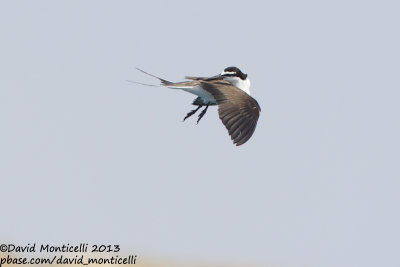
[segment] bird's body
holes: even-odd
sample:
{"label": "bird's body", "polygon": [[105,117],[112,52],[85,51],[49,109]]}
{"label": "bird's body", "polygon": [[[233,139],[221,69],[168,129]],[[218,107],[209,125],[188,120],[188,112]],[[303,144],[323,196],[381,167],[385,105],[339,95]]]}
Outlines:
{"label": "bird's body", "polygon": [[212,94],[202,88],[201,83],[201,81],[197,80],[194,81],[178,83],[175,83],[172,85],[165,86],[172,89],[179,89],[193,94],[198,96],[200,98],[198,103],[202,103],[202,105],[216,105],[217,103],[215,99],[212,95]]}
{"label": "bird's body", "polygon": [[205,106],[198,118],[197,123],[201,120],[210,105],[218,105],[219,116],[228,131],[231,138],[236,145],[241,145],[248,141],[255,130],[261,109],[256,100],[250,96],[250,82],[246,74],[242,73],[237,67],[228,67],[219,75],[208,77],[194,77],[186,76],[187,81],[174,83],[155,76],[139,69],[141,71],[160,80],[162,86],[173,89],[179,89],[193,94],[199,96],[191,103],[199,107],[188,113],[184,120],[196,113],[201,107]]}

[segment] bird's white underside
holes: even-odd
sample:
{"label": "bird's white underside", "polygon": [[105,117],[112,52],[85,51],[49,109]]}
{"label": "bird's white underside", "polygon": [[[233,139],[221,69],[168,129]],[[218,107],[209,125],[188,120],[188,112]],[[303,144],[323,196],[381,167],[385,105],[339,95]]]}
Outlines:
{"label": "bird's white underside", "polygon": [[[207,91],[203,89],[200,85],[195,85],[197,86],[165,86],[172,89],[178,89],[191,93],[200,97],[207,103],[209,102],[213,103],[217,103],[214,97]],[[228,81],[230,83],[234,86],[242,90],[248,94],[250,95],[250,81],[249,79],[241,80],[240,78],[236,77],[224,77],[224,80]]]}
{"label": "bird's white underside", "polygon": [[173,86],[166,86],[169,88],[174,89],[178,89],[191,93],[200,97],[207,103],[211,102],[212,103],[216,103],[216,101],[214,97],[208,92],[201,87],[202,86],[196,85],[198,86],[190,87],[187,86],[183,87],[184,86],[180,87],[176,86],[172,87]]}
{"label": "bird's white underside", "polygon": [[224,80],[229,82],[230,83],[234,86],[242,90],[248,94],[249,96],[250,94],[250,86],[251,84],[249,79],[247,78],[244,80],[243,80],[238,77],[232,77],[226,76],[228,77],[224,77]]}

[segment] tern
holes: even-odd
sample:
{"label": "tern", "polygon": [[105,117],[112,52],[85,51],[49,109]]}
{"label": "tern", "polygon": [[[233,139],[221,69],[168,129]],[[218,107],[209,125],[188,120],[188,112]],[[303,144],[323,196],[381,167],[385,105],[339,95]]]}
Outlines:
{"label": "tern", "polygon": [[[198,116],[197,123],[201,120],[206,113],[209,106],[218,106],[219,117],[226,128],[234,144],[237,146],[244,144],[251,138],[255,130],[261,109],[258,103],[250,94],[250,81],[247,76],[239,68],[231,66],[224,69],[220,74],[210,77],[201,77],[185,76],[188,81],[178,82],[171,82],[156,76],[138,68],[137,69],[142,72],[157,79],[161,82],[160,86],[175,89],[179,89],[193,94],[198,97],[191,104],[198,107],[191,111],[184,117],[183,121],[193,115],[201,108],[205,107]],[[142,83],[134,82],[139,84],[146,85]]]}

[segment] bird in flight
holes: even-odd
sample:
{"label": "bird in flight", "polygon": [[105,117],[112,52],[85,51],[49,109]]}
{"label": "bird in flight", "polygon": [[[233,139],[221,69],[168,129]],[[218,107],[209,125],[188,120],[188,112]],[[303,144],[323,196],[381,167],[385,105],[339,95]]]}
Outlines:
{"label": "bird in flight", "polygon": [[[219,117],[226,128],[234,144],[237,146],[241,145],[248,141],[253,134],[255,130],[261,109],[256,100],[250,96],[250,81],[244,73],[238,67],[227,67],[220,74],[210,77],[198,77],[186,76],[187,81],[173,83],[137,68],[140,71],[161,81],[161,86],[173,89],[179,89],[197,95],[197,97],[192,104],[198,107],[191,111],[184,117],[183,121],[193,115],[201,108],[205,107],[198,116],[197,124],[206,113],[209,106],[218,105],[218,109]],[[149,84],[138,83],[144,85]]]}

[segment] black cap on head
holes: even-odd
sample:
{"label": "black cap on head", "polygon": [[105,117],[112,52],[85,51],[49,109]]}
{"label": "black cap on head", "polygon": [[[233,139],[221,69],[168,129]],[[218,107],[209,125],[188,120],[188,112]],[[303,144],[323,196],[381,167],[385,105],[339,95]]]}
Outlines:
{"label": "black cap on head", "polygon": [[244,74],[239,68],[233,66],[225,68],[222,74],[222,76],[233,77],[238,77],[243,80],[245,80],[247,78],[247,74]]}

